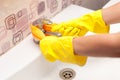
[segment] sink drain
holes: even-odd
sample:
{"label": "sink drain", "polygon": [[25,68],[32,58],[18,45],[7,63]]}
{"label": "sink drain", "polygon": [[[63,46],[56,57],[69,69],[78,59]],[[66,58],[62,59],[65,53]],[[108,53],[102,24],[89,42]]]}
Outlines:
{"label": "sink drain", "polygon": [[69,68],[64,68],[66,69],[61,70],[59,74],[61,79],[66,80],[72,80],[75,76],[76,74],[74,70]]}

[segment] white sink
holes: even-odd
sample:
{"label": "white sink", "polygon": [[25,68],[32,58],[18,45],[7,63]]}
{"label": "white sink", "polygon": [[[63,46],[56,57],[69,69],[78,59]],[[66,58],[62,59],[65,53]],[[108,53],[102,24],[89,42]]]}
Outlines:
{"label": "white sink", "polygon": [[[83,67],[82,67],[75,65],[62,63],[58,61],[53,63],[49,62],[46,61],[41,54],[40,49],[39,51],[39,46],[34,43],[33,40],[32,35],[29,35],[29,36],[16,46],[5,54],[0,58],[0,80],[63,80],[59,77],[59,73],[62,69],[66,68],[70,68],[73,69],[76,73],[76,75],[73,80],[114,80],[120,80],[120,73],[119,75],[120,69],[120,59],[118,58],[97,58],[89,57],[87,62],[85,66]],[[73,5],[71,5],[56,16],[52,19],[52,21],[57,22],[65,21],[67,20],[81,16],[81,15],[86,13],[91,12],[91,10],[80,7]],[[92,33],[88,33],[89,36]]]}

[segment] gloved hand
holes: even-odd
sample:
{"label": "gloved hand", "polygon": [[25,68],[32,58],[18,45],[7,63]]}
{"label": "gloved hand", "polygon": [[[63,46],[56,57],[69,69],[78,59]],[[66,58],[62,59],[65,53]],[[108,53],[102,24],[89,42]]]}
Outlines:
{"label": "gloved hand", "polygon": [[38,45],[40,45],[40,49],[42,53],[47,60],[52,62],[58,60],[62,61],[63,62],[75,64],[82,66],[86,63],[87,58],[86,56],[82,56],[74,55],[74,53],[72,45],[72,41],[73,37],[71,36],[58,37],[54,36],[48,36],[46,37],[42,31],[38,28],[35,26],[31,26],[31,31],[34,38],[40,40],[40,44]]}
{"label": "gloved hand", "polygon": [[103,22],[102,14],[101,10],[97,10],[99,11],[95,11],[84,15],[78,18],[70,20],[70,21],[65,22],[57,24],[53,24],[52,26],[48,26],[50,25],[43,27],[46,29],[53,32],[59,32],[64,35],[71,35],[71,33],[73,37],[76,33],[78,33],[77,36],[82,36],[86,34],[88,30],[89,31],[96,33],[108,33],[109,31],[109,25],[106,25],[104,21]]}
{"label": "gloved hand", "polygon": [[59,60],[66,63],[76,64],[82,66],[86,63],[87,58],[86,56],[82,56],[74,55],[73,47],[72,43],[72,39],[75,37],[69,36],[59,37],[53,36],[50,36],[46,37],[41,40],[39,46],[40,44],[40,49],[45,58],[49,61],[53,62],[57,60]]}
{"label": "gloved hand", "polygon": [[55,23],[51,24],[47,24],[46,26],[46,23],[43,27],[44,30],[52,32],[58,32],[62,34],[62,36],[81,36],[85,35],[88,31],[87,29],[83,27],[79,28],[75,27],[71,25],[67,25],[66,22],[64,22],[57,24]]}

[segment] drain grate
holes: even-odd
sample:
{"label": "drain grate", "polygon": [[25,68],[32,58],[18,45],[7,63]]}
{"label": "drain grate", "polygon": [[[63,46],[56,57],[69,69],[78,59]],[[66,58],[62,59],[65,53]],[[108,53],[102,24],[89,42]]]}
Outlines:
{"label": "drain grate", "polygon": [[74,70],[70,68],[64,68],[66,69],[62,69],[59,74],[60,78],[63,80],[72,80],[75,76],[76,74]]}

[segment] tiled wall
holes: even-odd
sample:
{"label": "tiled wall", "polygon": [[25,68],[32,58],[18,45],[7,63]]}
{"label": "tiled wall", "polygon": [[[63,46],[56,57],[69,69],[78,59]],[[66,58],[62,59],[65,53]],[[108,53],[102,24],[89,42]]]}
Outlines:
{"label": "tiled wall", "polygon": [[[101,5],[109,1],[110,0],[102,0],[104,1],[96,0],[64,0],[16,0],[1,0],[0,3],[0,55],[4,54],[7,51],[16,45],[30,34],[30,23],[31,23],[37,19],[40,18],[50,18],[54,16],[62,10],[71,4],[74,4],[82,6],[88,8],[92,9],[95,8],[95,10],[99,6],[97,5],[96,4],[97,1],[98,5],[101,1]],[[93,6],[94,4],[94,8]]]}
{"label": "tiled wall", "polygon": [[2,0],[0,4],[0,55],[1,55],[16,45],[21,41],[27,36],[30,34],[30,23],[34,21],[39,18],[43,18],[45,17],[50,18],[52,17],[65,8],[72,3],[72,0],[16,0],[18,1],[14,0]]}

